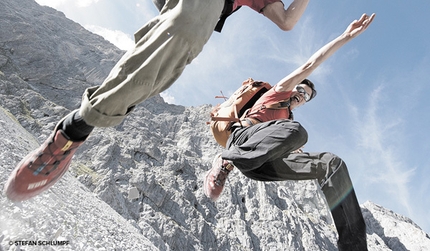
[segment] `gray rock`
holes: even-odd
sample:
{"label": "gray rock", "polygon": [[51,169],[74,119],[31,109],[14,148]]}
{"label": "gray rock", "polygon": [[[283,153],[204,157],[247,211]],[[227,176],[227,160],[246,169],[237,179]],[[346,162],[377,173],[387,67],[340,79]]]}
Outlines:
{"label": "gray rock", "polygon": [[[49,191],[27,202],[12,203],[2,196],[0,202],[0,250],[11,250],[10,241],[61,238],[71,243],[63,250],[155,250],[336,250],[337,233],[321,193],[315,181],[259,182],[250,180],[236,170],[231,174],[222,197],[214,204],[202,192],[204,174],[209,169],[212,158],[222,150],[212,138],[206,124],[211,106],[188,107],[166,104],[159,95],[142,103],[122,124],[114,128],[96,129],[75,156],[69,173]],[[0,8],[0,123],[3,136],[0,145],[0,181],[2,186],[11,171],[24,155],[46,139],[60,118],[79,106],[81,96],[85,88],[100,84],[123,52],[99,36],[91,33],[53,9],[40,6],[31,0],[1,0]],[[367,201],[362,207],[368,228],[369,250],[428,250],[430,246],[429,236],[409,219]],[[131,200],[128,196],[130,188],[137,193]]]}

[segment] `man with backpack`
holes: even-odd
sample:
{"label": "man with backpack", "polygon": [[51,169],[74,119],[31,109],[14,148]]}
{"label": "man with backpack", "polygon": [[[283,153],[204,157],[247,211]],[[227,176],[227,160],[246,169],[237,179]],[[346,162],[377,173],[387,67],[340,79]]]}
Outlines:
{"label": "man with backpack", "polygon": [[35,196],[48,189],[64,175],[70,164],[72,157],[76,151],[84,142],[95,127],[109,127],[119,125],[136,105],[148,98],[160,93],[168,88],[182,73],[185,67],[200,53],[216,26],[219,32],[218,21],[225,21],[225,17],[244,4],[267,17],[284,30],[292,29],[302,15],[306,8],[309,0],[294,0],[285,11],[283,3],[279,0],[157,0],[162,7],[159,15],[151,20],[135,34],[135,47],[127,52],[120,60],[112,70],[101,86],[89,88],[84,92],[80,109],[72,112],[59,122],[51,135],[40,147],[27,155],[17,166],[10,176],[5,186],[5,194],[10,200],[17,201],[26,200]]}
{"label": "man with backpack", "polygon": [[236,122],[229,127],[231,133],[226,143],[226,150],[219,155],[215,157],[212,168],[205,177],[204,188],[205,194],[214,201],[218,199],[223,189],[227,176],[235,166],[246,176],[252,179],[262,181],[303,180],[317,179],[328,203],[339,235],[338,248],[343,251],[360,251],[367,250],[366,227],[346,165],[338,156],[328,152],[314,153],[301,152],[300,148],[307,142],[307,132],[297,121],[291,120],[291,111],[311,100],[316,96],[314,84],[306,78],[323,62],[342,46],[365,31],[374,18],[375,14],[370,16],[363,14],[359,20],[353,21],[343,33],[316,52],[307,62],[284,78],[260,97],[240,122]]}

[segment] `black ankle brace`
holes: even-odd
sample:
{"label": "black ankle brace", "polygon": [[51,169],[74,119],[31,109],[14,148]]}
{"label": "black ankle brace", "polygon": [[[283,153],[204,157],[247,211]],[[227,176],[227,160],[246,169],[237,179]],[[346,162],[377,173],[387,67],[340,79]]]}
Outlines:
{"label": "black ankle brace", "polygon": [[62,128],[66,135],[73,141],[79,141],[83,140],[91,133],[94,128],[93,126],[88,125],[80,115],[78,110],[73,113],[69,114],[64,120],[63,123]]}

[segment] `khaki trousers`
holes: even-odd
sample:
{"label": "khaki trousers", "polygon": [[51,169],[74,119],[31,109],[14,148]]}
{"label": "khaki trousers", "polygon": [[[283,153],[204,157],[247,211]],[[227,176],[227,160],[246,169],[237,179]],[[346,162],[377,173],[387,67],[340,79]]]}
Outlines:
{"label": "khaki trousers", "polygon": [[127,114],[138,104],[150,97],[160,93],[170,87],[181,74],[186,66],[199,54],[210,37],[218,20],[224,6],[224,0],[168,0],[158,16],[151,20],[135,34],[135,47],[127,52],[120,60],[112,70],[101,86],[89,88],[84,93],[80,110],[81,115],[87,124],[97,127],[108,127],[120,124]]}

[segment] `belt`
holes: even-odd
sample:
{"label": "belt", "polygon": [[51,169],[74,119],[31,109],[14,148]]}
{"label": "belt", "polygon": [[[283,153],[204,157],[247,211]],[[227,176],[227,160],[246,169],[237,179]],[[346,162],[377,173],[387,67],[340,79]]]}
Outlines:
{"label": "belt", "polygon": [[259,123],[261,123],[262,122],[254,118],[249,117],[247,118],[241,119],[240,121],[235,123],[231,125],[230,130],[230,131],[234,131],[237,128],[242,128],[249,127],[255,125]]}

